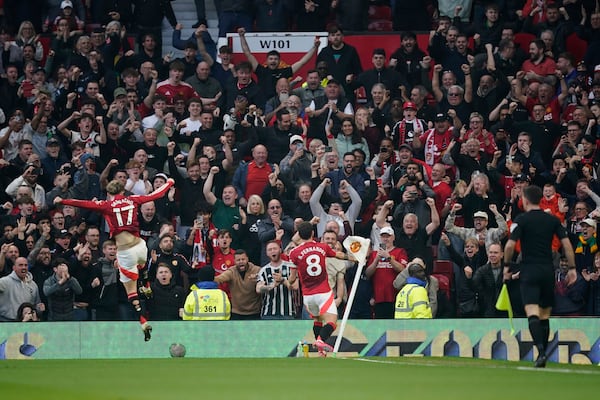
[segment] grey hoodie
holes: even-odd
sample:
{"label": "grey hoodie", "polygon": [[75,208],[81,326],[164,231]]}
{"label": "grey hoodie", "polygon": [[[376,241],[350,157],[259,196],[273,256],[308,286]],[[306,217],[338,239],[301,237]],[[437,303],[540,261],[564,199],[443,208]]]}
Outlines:
{"label": "grey hoodie", "polygon": [[34,282],[32,274],[29,271],[24,281],[21,280],[14,271],[7,276],[0,279],[0,321],[13,321],[16,319],[19,306],[23,303],[27,302],[38,305],[41,301],[37,284]]}

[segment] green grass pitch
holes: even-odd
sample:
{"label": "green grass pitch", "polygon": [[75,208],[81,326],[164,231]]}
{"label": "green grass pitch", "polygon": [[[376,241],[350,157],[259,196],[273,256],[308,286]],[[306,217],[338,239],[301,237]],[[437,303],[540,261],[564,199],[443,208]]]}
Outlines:
{"label": "green grass pitch", "polygon": [[595,393],[600,375],[598,366],[582,366],[550,363],[547,369],[534,370],[531,363],[492,361],[458,358],[330,358],[325,359],[311,358],[248,359],[196,359],[192,358],[109,360],[33,360],[17,361],[5,360],[0,362],[0,397],[5,400],[45,399],[109,400],[250,399],[362,399],[445,399],[480,399],[526,400],[538,399],[583,398]]}

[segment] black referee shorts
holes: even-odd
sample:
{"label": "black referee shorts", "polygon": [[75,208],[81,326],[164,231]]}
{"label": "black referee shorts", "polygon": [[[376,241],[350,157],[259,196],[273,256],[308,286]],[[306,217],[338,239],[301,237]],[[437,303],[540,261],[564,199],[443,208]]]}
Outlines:
{"label": "black referee shorts", "polygon": [[522,299],[524,305],[532,304],[536,304],[543,308],[554,307],[554,273],[552,264],[544,265],[521,265],[520,267],[520,288]]}

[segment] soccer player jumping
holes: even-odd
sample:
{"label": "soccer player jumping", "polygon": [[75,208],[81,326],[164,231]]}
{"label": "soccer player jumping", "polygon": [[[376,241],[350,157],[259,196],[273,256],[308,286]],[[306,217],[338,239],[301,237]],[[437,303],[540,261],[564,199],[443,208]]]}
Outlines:
{"label": "soccer player jumping", "polygon": [[110,235],[115,241],[117,245],[117,258],[120,274],[120,279],[126,290],[128,299],[139,317],[143,332],[145,341],[150,341],[152,328],[143,315],[137,289],[138,267],[146,264],[148,252],[145,241],[140,238],[138,215],[138,207],[142,204],[163,197],[174,183],[174,179],[168,178],[167,183],[148,195],[142,195],[124,196],[124,185],[115,179],[107,185],[107,200],[88,201],[83,200],[55,198],[54,203],[67,205],[92,210],[103,215],[109,227]]}
{"label": "soccer player jumping", "polygon": [[304,305],[314,320],[313,330],[316,341],[313,345],[318,351],[321,356],[325,357],[327,352],[331,352],[333,348],[325,342],[335,330],[338,316],[333,293],[329,285],[326,267],[326,257],[334,257],[345,260],[349,259],[344,252],[334,251],[328,244],[315,242],[313,238],[313,225],[305,221],[298,226],[298,233],[301,244],[290,252],[290,259],[294,265],[290,271],[289,283],[293,284],[298,276],[302,287]]}

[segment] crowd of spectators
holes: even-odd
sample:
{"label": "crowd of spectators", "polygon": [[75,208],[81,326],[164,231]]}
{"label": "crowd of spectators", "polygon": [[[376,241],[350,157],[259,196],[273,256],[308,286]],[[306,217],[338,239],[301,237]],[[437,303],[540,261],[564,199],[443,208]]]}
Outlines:
{"label": "crowd of spectators", "polygon": [[[108,228],[98,215],[54,202],[54,198],[103,199],[110,180],[122,181],[127,194],[148,194],[172,177],[176,183],[164,198],[140,206],[140,236],[148,242],[148,264],[141,267],[140,288],[150,320],[204,319],[190,303],[203,290],[219,288],[228,294],[218,313],[238,319],[283,319],[303,317],[299,286],[286,281],[291,267],[286,254],[296,245],[296,227],[302,220],[314,223],[315,237],[339,251],[348,234],[371,238],[372,249],[358,283],[351,318],[393,318],[396,295],[418,277],[426,283],[432,317],[501,317],[493,307],[502,283],[503,245],[512,220],[522,212],[522,188],[532,184],[543,188],[542,208],[564,222],[576,252],[578,280],[568,286],[559,241],[552,243],[557,277],[555,315],[600,315],[600,265],[596,229],[600,216],[599,175],[600,59],[594,63],[600,38],[600,11],[579,0],[481,3],[447,9],[445,2],[394,1],[391,7],[402,45],[391,54],[373,45],[372,68],[363,71],[358,51],[344,41],[344,29],[362,30],[367,2],[305,1],[300,10],[279,1],[219,1],[219,29],[239,33],[244,57],[233,58],[229,46],[216,47],[207,30],[202,1],[197,1],[198,19],[193,36],[185,40],[168,0],[119,2],[116,9],[113,2],[47,1],[48,8],[6,6],[0,36],[0,205],[0,320],[135,320],[119,281],[115,243],[107,237]],[[269,52],[265,64],[258,63],[245,39],[246,31],[287,29],[328,30],[327,46],[318,52],[320,40],[300,59],[282,60],[278,51]],[[337,307],[342,313],[357,269],[356,263],[332,259],[326,264]],[[173,27],[173,47],[183,49],[184,57],[162,56],[159,26],[165,16]],[[577,60],[565,39],[573,32],[589,44],[584,60]],[[508,283],[517,315],[521,315],[518,267]],[[420,49],[414,31],[430,31],[428,49]],[[522,31],[536,36],[522,49],[514,39]],[[50,36],[50,47],[42,46],[38,32]],[[450,273],[440,274],[440,262],[452,265]],[[297,74],[308,63],[310,68],[304,77]]]}

